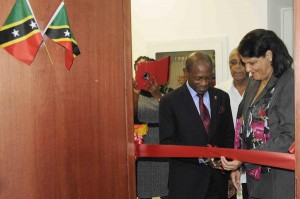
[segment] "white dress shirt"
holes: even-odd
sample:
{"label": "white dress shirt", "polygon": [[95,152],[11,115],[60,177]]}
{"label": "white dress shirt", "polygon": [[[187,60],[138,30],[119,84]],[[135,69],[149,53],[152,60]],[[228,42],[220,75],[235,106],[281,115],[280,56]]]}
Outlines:
{"label": "white dress shirt", "polygon": [[[200,114],[199,101],[199,96],[197,95],[198,93],[189,85],[188,80],[186,83],[189,91],[194,101],[195,105],[197,108],[199,115],[202,115]],[[211,114],[210,101],[209,94],[210,93],[206,92],[203,97],[203,102],[208,110],[210,116],[211,118]]]}

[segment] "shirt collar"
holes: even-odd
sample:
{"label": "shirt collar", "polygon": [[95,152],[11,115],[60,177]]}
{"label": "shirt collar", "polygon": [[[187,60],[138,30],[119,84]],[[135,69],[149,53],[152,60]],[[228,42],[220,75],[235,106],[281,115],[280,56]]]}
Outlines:
{"label": "shirt collar", "polygon": [[[189,91],[192,97],[193,97],[197,96],[197,92],[189,85],[188,81],[186,81],[186,84]],[[206,97],[208,95],[208,91],[206,91],[203,97]]]}

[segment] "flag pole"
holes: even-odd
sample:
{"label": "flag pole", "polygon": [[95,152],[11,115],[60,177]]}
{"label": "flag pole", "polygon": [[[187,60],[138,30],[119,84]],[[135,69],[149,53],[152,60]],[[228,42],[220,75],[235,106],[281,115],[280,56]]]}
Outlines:
{"label": "flag pole", "polygon": [[50,61],[53,66],[53,62],[47,47],[46,43],[44,41],[46,51]]}
{"label": "flag pole", "polygon": [[50,54],[47,47],[46,43],[43,41],[44,43],[47,54],[52,65],[53,65],[53,62]]}
{"label": "flag pole", "polygon": [[[52,22],[59,11],[63,4],[61,3],[50,20],[42,33],[43,37],[45,34],[45,33]],[[44,41],[43,39],[44,45],[45,43],[45,48],[47,52],[49,58],[53,66],[53,62],[52,60],[49,52],[45,42]],[[64,0],[63,1],[64,3]]]}
{"label": "flag pole", "polygon": [[[29,0],[26,0],[26,2],[35,20],[37,24],[39,31],[41,32],[40,28],[37,21],[33,11],[29,2]],[[53,62],[50,54],[47,47],[46,43],[44,42],[44,38],[42,42],[43,43],[44,43],[48,56],[51,63],[53,66]]]}

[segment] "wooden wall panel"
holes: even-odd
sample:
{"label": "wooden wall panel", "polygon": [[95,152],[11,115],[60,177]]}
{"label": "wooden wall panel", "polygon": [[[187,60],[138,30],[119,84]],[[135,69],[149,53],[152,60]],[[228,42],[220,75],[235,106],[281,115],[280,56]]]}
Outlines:
{"label": "wooden wall panel", "polygon": [[[130,2],[125,0],[92,0],[86,1],[74,0],[70,1],[65,0],[71,27],[82,53],[76,58],[70,72],[66,68],[64,64],[65,49],[46,38],[46,44],[54,63],[52,66],[46,51],[45,45],[41,46],[34,62],[29,66],[22,63],[11,56],[4,50],[0,48],[0,198],[41,198],[48,199],[60,198],[65,199],[84,198],[134,198],[135,193],[134,162],[133,146],[131,141],[127,144],[127,140],[132,140],[132,92],[130,20]],[[31,4],[41,29],[44,29],[60,2],[59,0],[48,1],[44,0],[30,0]],[[0,24],[3,24],[15,1],[11,0],[1,0],[0,15]]]}

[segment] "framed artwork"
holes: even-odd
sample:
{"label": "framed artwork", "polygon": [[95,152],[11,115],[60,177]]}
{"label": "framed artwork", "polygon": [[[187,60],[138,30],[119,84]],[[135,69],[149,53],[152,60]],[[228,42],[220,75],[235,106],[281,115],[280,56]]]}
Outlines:
{"label": "framed artwork", "polygon": [[185,62],[187,58],[191,53],[196,51],[200,51],[210,56],[212,60],[214,66],[213,75],[213,80],[215,80],[215,50],[193,50],[191,51],[184,51],[164,52],[156,52],[155,55],[156,60],[160,59],[164,57],[169,56],[171,57],[170,70],[168,86],[174,89],[178,88],[180,86],[186,81],[186,77],[185,77],[183,72],[183,68],[185,68]]}
{"label": "framed artwork", "polygon": [[201,38],[180,40],[158,41],[150,41],[146,43],[146,47],[147,55],[154,58],[158,59],[168,55],[172,57],[170,72],[170,87],[177,88],[184,79],[182,68],[185,66],[185,61],[187,56],[191,53],[197,51],[201,51],[209,55],[212,59],[215,68],[214,73],[215,83],[217,84],[230,78],[231,78],[230,72],[228,64],[228,58],[227,37],[212,37],[210,38]]}

